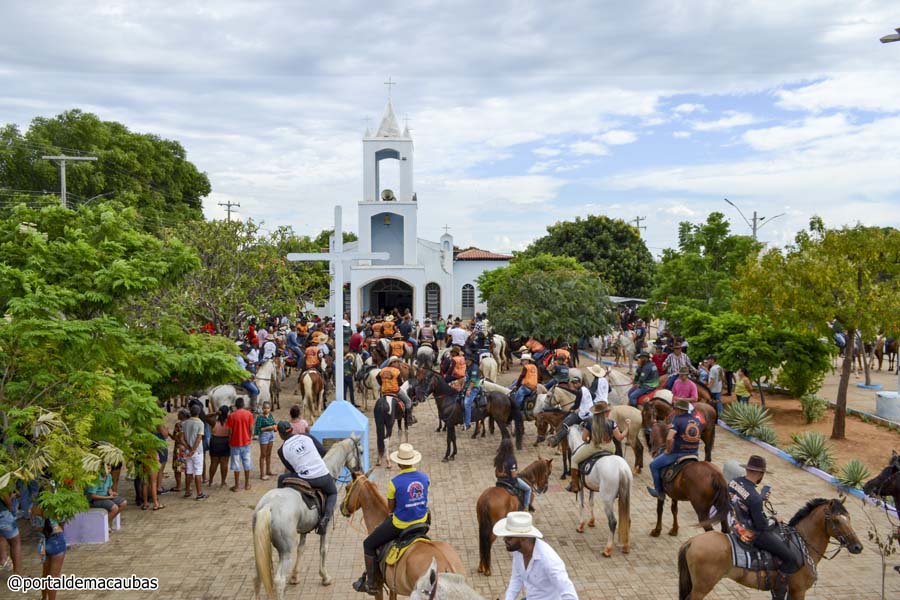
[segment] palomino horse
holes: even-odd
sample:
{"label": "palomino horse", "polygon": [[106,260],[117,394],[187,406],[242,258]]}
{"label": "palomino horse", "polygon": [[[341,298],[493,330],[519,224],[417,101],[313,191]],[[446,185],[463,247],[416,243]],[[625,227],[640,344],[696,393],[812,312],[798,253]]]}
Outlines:
{"label": "palomino horse", "polygon": [[[730,509],[730,501],[727,488],[727,483],[720,469],[715,465],[709,462],[694,461],[684,466],[672,482],[665,486],[665,493],[671,500],[671,508],[673,523],[669,535],[674,536],[678,534],[677,501],[689,500],[705,530],[710,531],[714,523],[721,523],[722,532],[728,532],[726,519]],[[655,422],[651,429],[651,455],[656,456],[664,450],[669,427],[666,422]],[[656,537],[660,536],[665,496],[657,499],[657,524],[649,535]],[[715,515],[710,512],[714,507]]]}
{"label": "palomino horse", "polygon": [[459,392],[448,384],[440,375],[431,370],[419,369],[416,374],[417,384],[415,388],[415,395],[419,402],[424,402],[429,395],[433,395],[437,406],[439,419],[446,431],[446,451],[442,463],[454,460],[457,453],[456,427],[464,422],[464,410],[462,402],[457,401]]}
{"label": "palomino horse", "polygon": [[503,336],[498,334],[493,334],[490,339],[489,346],[490,351],[500,370],[503,371],[509,370],[511,366],[509,348],[509,344]]}
{"label": "palomino horse", "polygon": [[[700,415],[704,421],[701,437],[704,443],[705,457],[706,462],[710,462],[715,441],[717,413],[715,407],[705,403],[693,402],[694,411]],[[672,405],[660,398],[655,398],[644,403],[641,411],[642,415],[642,422],[648,446],[652,446],[650,435],[650,430],[652,423],[660,421],[668,421],[673,410]]]}
{"label": "palomino horse", "polygon": [[[778,576],[775,572],[763,574],[733,566],[731,543],[724,533],[709,531],[693,537],[681,546],[678,556],[679,584],[679,600],[700,600],[708,595],[721,579],[727,577],[746,587],[754,589],[766,589],[759,584]],[[851,525],[850,516],[840,500],[819,498],[810,501],[793,516],[788,525],[795,528],[806,545],[812,565],[806,564],[788,578],[788,597],[794,600],[804,600],[807,592],[817,580],[817,571],[815,567],[825,555],[829,542],[833,537],[839,544],[838,550],[845,548],[852,554],[859,554],[863,547]]]}
{"label": "palomino horse", "polygon": [[[495,485],[484,490],[477,500],[476,509],[479,533],[479,563],[478,572],[487,576],[491,576],[491,548],[496,538],[493,532],[493,527],[496,522],[505,517],[510,512],[519,510],[519,499],[504,488]],[[532,488],[536,494],[543,494],[547,490],[549,477],[551,470],[552,458],[546,460],[539,458],[518,473],[518,477],[526,481]]]}
{"label": "palomino horse", "polygon": [[431,565],[426,573],[418,579],[410,596],[410,600],[485,600],[479,594],[466,585],[464,576],[456,573],[439,574],[436,560],[432,559]]}
{"label": "palomino horse", "polygon": [[622,405],[627,405],[629,402],[628,393],[633,383],[631,377],[621,372],[608,367],[604,375],[608,382],[609,386],[608,402],[611,406]]}
{"label": "palomino horse", "polygon": [[[599,459],[585,476],[581,489],[577,495],[579,506],[579,525],[576,530],[582,534],[586,526],[595,527],[594,500],[594,493],[600,493],[609,528],[609,536],[602,556],[611,557],[614,546],[614,539],[618,529],[618,540],[622,545],[622,552],[626,554],[630,552],[630,495],[633,477],[630,467],[622,457],[615,455],[608,455]],[[581,446],[585,444],[582,437],[584,430],[581,426],[576,424],[569,428],[567,442],[573,453]],[[584,493],[586,488],[589,492],[590,521],[584,518]],[[618,524],[612,505],[618,500]]]}
{"label": "palomino horse", "polygon": [[[257,503],[253,517],[253,541],[256,569],[255,584],[255,598],[259,600],[261,586],[265,587],[268,597],[273,600],[283,600],[292,556],[296,548],[289,583],[298,584],[301,552],[308,534],[316,529],[320,516],[318,511],[308,508],[300,493],[291,488],[277,488],[268,491]],[[337,478],[344,466],[353,471],[362,470],[362,449],[360,439],[354,435],[333,445],[324,458],[332,478]],[[333,579],[328,575],[325,564],[328,547],[328,532],[320,537],[320,555],[319,572],[323,585],[330,585]],[[277,573],[273,574],[272,545],[278,550],[279,562]]]}
{"label": "palomino horse", "polygon": [[304,407],[310,419],[317,417],[324,408],[325,402],[325,380],[320,371],[316,369],[310,369],[302,371],[298,379],[301,400],[300,405]]}
{"label": "palomino horse", "polygon": [[[387,588],[391,599],[396,599],[398,595],[410,595],[418,579],[427,572],[432,560],[437,560],[437,572],[464,573],[465,568],[458,554],[450,544],[441,541],[430,540],[412,544],[395,565],[387,566],[383,574],[383,586]],[[362,510],[366,530],[370,533],[390,515],[387,502],[375,486],[364,474],[356,472],[352,474],[353,479],[347,487],[346,493],[341,505],[341,514],[349,518],[358,510]],[[383,590],[379,589],[376,598],[383,599]]]}

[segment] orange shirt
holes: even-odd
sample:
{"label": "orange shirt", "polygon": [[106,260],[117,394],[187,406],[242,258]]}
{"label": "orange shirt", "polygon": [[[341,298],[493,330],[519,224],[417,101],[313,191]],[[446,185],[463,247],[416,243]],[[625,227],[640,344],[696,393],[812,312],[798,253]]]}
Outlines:
{"label": "orange shirt", "polygon": [[398,393],[400,389],[400,373],[399,369],[389,366],[381,370],[379,374],[381,381],[381,390],[383,395],[393,395]]}
{"label": "orange shirt", "polygon": [[403,357],[405,348],[405,342],[399,340],[395,340],[390,343],[390,355],[392,356]]}
{"label": "orange shirt", "polygon": [[570,352],[566,349],[560,348],[555,351],[556,361],[563,363],[568,364],[570,357]]}
{"label": "orange shirt", "polygon": [[382,329],[382,334],[388,337],[393,336],[395,332],[395,326],[393,322],[384,321]]}
{"label": "orange shirt", "polygon": [[452,359],[453,365],[452,376],[456,378],[464,378],[466,374],[466,365],[465,358],[461,356],[454,356]]}
{"label": "orange shirt", "polygon": [[541,352],[545,350],[545,346],[538,341],[531,338],[525,345],[530,349],[532,353]]}
{"label": "orange shirt", "polygon": [[308,324],[299,324],[296,326],[297,330],[297,334],[301,336],[308,336],[309,326]]}
{"label": "orange shirt", "polygon": [[372,327],[373,335],[377,338],[381,337],[382,336],[383,328],[383,323],[377,322],[376,323],[372,325]]}
{"label": "orange shirt", "polygon": [[310,346],[305,349],[305,365],[307,369],[317,368],[320,363],[319,355],[319,350],[317,346]]}
{"label": "orange shirt", "polygon": [[523,366],[525,374],[522,380],[522,385],[531,390],[536,389],[538,382],[538,373],[535,365],[530,363]]}

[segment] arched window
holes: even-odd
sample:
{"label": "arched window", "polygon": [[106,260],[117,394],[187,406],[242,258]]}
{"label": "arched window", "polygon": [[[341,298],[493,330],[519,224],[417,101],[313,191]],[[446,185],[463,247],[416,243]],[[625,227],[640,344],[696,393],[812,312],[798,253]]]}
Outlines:
{"label": "arched window", "polygon": [[466,284],[462,287],[461,310],[461,317],[465,319],[470,319],[474,317],[475,295],[475,288],[470,284]]}
{"label": "arched window", "polygon": [[425,307],[426,313],[432,315],[432,317],[437,318],[440,313],[440,287],[437,283],[431,282],[426,285],[425,292]]}

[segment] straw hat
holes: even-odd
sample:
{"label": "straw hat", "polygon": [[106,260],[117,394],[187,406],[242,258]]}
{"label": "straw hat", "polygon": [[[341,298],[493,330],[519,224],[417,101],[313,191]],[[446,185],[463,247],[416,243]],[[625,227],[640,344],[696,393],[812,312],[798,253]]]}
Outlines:
{"label": "straw hat", "polygon": [[659,389],[654,392],[652,399],[660,399],[672,405],[673,399],[673,393],[669,390],[663,389]]}
{"label": "straw hat", "polygon": [[678,410],[682,410],[688,412],[692,409],[689,401],[684,398],[679,398],[674,405],[674,409]]}
{"label": "straw hat", "polygon": [[604,377],[605,375],[603,368],[599,365],[592,365],[587,367],[587,370],[592,373],[595,377],[600,378]]}
{"label": "straw hat", "polygon": [[394,317],[391,315],[389,315],[385,317],[384,321],[388,322],[392,322],[394,321]]}
{"label": "straw hat", "polygon": [[595,415],[605,414],[611,411],[611,406],[607,403],[609,402],[599,401],[591,407],[591,413]]}
{"label": "straw hat", "polygon": [[507,517],[500,520],[493,526],[493,534],[498,537],[514,537],[543,538],[542,534],[538,529],[533,526],[533,519],[529,512],[509,512]]}
{"label": "straw hat", "polygon": [[392,337],[392,339],[397,340],[401,340],[403,339],[403,335],[399,332],[396,332]]}
{"label": "straw hat", "polygon": [[401,362],[402,360],[400,357],[396,356],[391,356],[388,360],[388,364],[389,364],[396,361],[397,362]]}
{"label": "straw hat", "polygon": [[690,370],[688,366],[683,366],[679,368],[678,374],[681,375],[688,375],[690,374]]}
{"label": "straw hat", "polygon": [[417,464],[422,460],[422,454],[414,449],[413,445],[408,443],[404,443],[399,446],[398,450],[390,454],[390,460],[400,465],[412,466]]}

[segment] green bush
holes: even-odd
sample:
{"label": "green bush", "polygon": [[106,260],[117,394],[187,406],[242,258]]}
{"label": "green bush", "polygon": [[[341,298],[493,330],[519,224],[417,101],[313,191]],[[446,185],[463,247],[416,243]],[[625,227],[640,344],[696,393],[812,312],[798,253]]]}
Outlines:
{"label": "green bush", "polygon": [[771,416],[767,409],[758,404],[746,404],[738,402],[733,402],[725,408],[722,414],[723,420],[730,426],[745,435],[762,439],[759,434],[761,430],[768,427],[770,429]]}
{"label": "green bush", "polygon": [[804,432],[790,435],[794,444],[787,451],[792,457],[803,465],[815,467],[824,471],[829,472],[833,469],[834,465],[833,447],[827,443],[826,438],[823,434],[816,432]]}
{"label": "green bush", "polygon": [[862,488],[865,482],[870,478],[871,474],[869,470],[863,462],[857,459],[852,459],[843,466],[840,472],[836,477],[839,483],[846,486],[854,488]]}
{"label": "green bush", "polygon": [[755,430],[755,432],[752,437],[776,447],[778,442],[776,431],[771,427],[767,425],[763,425]]}
{"label": "green bush", "polygon": [[801,396],[800,400],[803,416],[807,424],[815,423],[821,420],[827,412],[829,404],[827,400],[821,398],[811,394]]}

